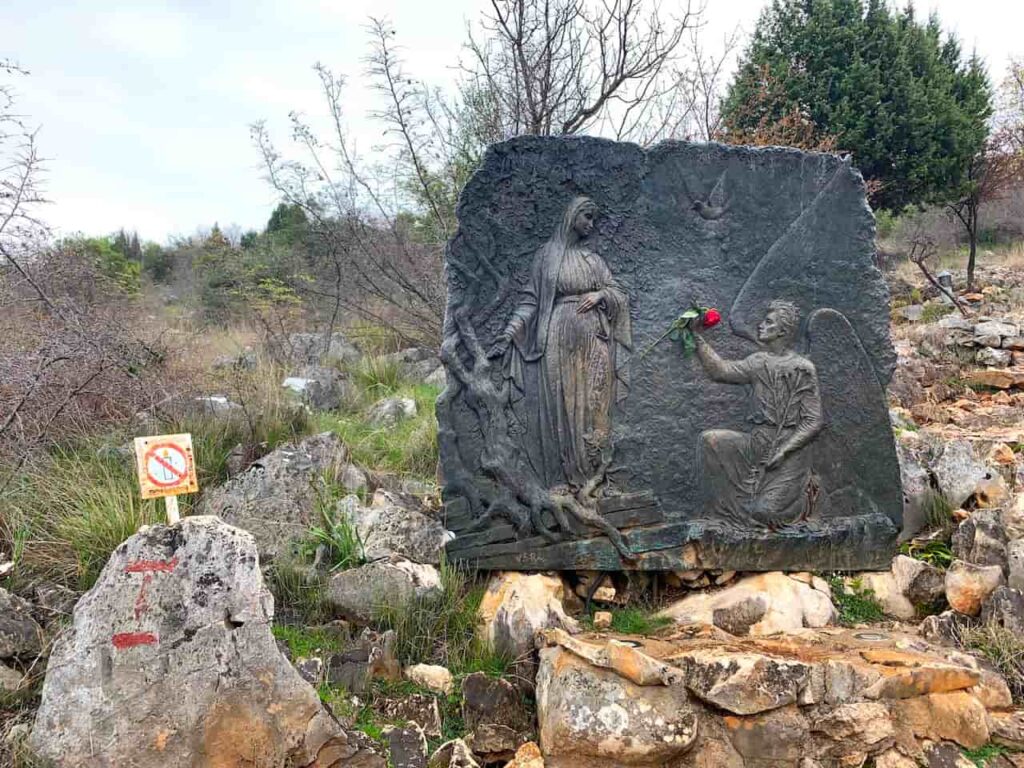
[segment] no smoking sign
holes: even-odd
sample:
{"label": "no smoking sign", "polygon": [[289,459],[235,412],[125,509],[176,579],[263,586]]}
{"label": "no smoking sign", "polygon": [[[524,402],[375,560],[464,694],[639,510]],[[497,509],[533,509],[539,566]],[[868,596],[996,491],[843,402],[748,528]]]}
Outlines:
{"label": "no smoking sign", "polygon": [[146,499],[173,496],[198,492],[198,486],[195,469],[191,436],[187,434],[178,434],[135,438],[135,450],[142,498]]}

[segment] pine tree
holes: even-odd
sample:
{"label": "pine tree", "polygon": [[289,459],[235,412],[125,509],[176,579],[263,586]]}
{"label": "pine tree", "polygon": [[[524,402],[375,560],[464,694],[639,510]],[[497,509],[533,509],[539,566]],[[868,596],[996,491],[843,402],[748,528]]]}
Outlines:
{"label": "pine tree", "polygon": [[835,149],[852,152],[854,162],[872,183],[874,206],[898,211],[909,205],[943,201],[957,195],[965,181],[970,161],[984,146],[991,109],[991,90],[980,62],[974,56],[965,61],[955,38],[944,39],[938,19],[934,14],[924,24],[918,21],[912,6],[893,12],[884,0],[775,0],[763,13],[723,106],[726,139],[740,139],[752,129],[801,115],[818,133],[833,137]]}

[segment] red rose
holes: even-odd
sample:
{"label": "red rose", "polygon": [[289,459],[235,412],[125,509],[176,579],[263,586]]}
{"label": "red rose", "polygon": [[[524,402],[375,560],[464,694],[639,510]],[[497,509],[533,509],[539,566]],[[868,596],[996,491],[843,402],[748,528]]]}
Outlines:
{"label": "red rose", "polygon": [[713,327],[721,321],[721,314],[717,309],[709,308],[703,313],[702,320],[702,324],[705,329]]}

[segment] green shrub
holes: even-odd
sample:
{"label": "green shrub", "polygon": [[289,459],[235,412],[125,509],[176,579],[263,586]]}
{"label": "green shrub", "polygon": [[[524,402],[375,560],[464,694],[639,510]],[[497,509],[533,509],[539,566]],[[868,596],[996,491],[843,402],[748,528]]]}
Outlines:
{"label": "green shrub", "polygon": [[962,752],[964,756],[980,768],[985,768],[990,762],[999,757],[1016,751],[1001,745],[990,743],[977,748],[970,750],[963,748]]}
{"label": "green shrub", "polygon": [[338,513],[338,502],[346,493],[345,489],[324,481],[317,490],[317,513],[322,525],[311,527],[311,545],[314,549],[323,544],[330,572],[344,570],[362,565],[365,561],[365,554],[363,544],[356,531],[345,516]]}
{"label": "green shrub", "polygon": [[366,355],[361,358],[349,371],[351,379],[362,395],[363,403],[370,403],[393,394],[398,390],[402,383],[401,368],[397,361],[382,356]]}
{"label": "green shrub", "polygon": [[610,629],[615,633],[634,635],[652,635],[673,623],[671,618],[656,615],[656,609],[650,607],[628,606],[623,608],[612,610],[612,621]]}
{"label": "green shrub", "polygon": [[944,303],[934,302],[925,304],[922,311],[921,321],[924,323],[930,323],[935,322],[954,311],[955,307]]}
{"label": "green shrub", "polygon": [[934,540],[923,542],[914,540],[903,543],[900,547],[900,552],[915,559],[920,560],[943,570],[950,566],[954,558],[950,545],[946,541]]}
{"label": "green shrub", "polygon": [[279,618],[296,621],[309,625],[321,624],[333,618],[324,598],[325,580],[319,571],[315,571],[295,554],[276,557],[267,572],[267,583],[275,599],[275,605]]}
{"label": "green shrub", "polygon": [[328,631],[315,627],[285,624],[275,624],[272,628],[272,632],[275,638],[286,643],[293,658],[308,657],[317,652],[330,653],[344,650],[346,643],[346,639],[333,632]]}
{"label": "green shrub", "polygon": [[836,574],[828,579],[832,594],[833,602],[839,614],[839,621],[842,625],[849,626],[864,623],[870,623],[884,620],[885,615],[872,590],[864,586],[860,578],[853,578],[847,583],[840,575]]}

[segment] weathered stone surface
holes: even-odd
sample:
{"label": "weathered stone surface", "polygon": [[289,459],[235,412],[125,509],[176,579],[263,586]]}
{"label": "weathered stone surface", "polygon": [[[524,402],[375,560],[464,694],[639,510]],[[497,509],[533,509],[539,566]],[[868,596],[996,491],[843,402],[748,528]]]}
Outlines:
{"label": "weathered stone surface", "polygon": [[782,573],[768,573],[747,577],[715,593],[694,593],[663,610],[659,615],[671,618],[680,624],[697,623],[712,624],[738,635],[763,635],[781,631],[826,626],[834,620],[835,610],[828,593]]}
{"label": "weathered stone surface", "polygon": [[794,705],[785,708],[749,717],[725,716],[723,720],[732,745],[743,758],[746,765],[759,766],[797,766],[799,760],[807,754],[809,731],[809,725],[805,716]]}
{"label": "weathered stone surface", "polygon": [[272,598],[263,587],[254,537],[211,517],[189,517],[173,527],[151,526],[117,547],[94,587],[76,605],[71,627],[58,640],[51,655],[30,747],[59,766],[93,767],[158,765],[173,768],[194,766],[200,754],[209,766],[241,765],[259,755],[258,765],[272,767],[348,764],[384,767],[384,761],[359,747],[321,705],[314,689],[306,684],[278,650],[271,633]]}
{"label": "weathered stone surface", "polygon": [[383,606],[405,603],[413,599],[437,596],[441,593],[440,574],[433,565],[414,563],[401,557],[393,557],[335,573],[329,581],[324,596],[327,603],[336,614],[342,618],[366,622],[372,620]]}
{"label": "weathered stone surface", "polygon": [[987,716],[984,706],[971,694],[964,691],[937,693],[896,701],[891,704],[894,719],[910,729],[916,737],[938,741],[953,741],[964,747],[976,749],[989,741],[989,730]]}
{"label": "weathered stone surface", "polygon": [[261,559],[271,559],[288,550],[295,542],[308,536],[309,528],[316,522],[317,482],[322,475],[336,476],[344,465],[347,453],[339,438],[330,432],[307,438],[297,444],[283,445],[252,464],[248,469],[220,486],[207,491],[199,498],[198,514],[218,516],[227,523],[248,530],[256,539]]}
{"label": "weathered stone surface", "polygon": [[1007,565],[1007,535],[1002,523],[1000,511],[990,509],[977,509],[967,519],[960,523],[952,538],[953,553],[957,558],[976,565],[994,565],[1005,569]]}
{"label": "weathered stone surface", "polygon": [[887,706],[877,702],[862,702],[842,705],[812,723],[811,730],[826,741],[831,741],[821,756],[851,764],[891,746],[895,740],[895,731]]}
{"label": "weathered stone surface", "polygon": [[1020,711],[1012,712],[990,712],[991,732],[992,740],[996,743],[1015,749],[1024,749],[1024,712]]}
{"label": "weathered stone surface", "polygon": [[475,760],[472,752],[462,739],[456,739],[440,746],[431,756],[428,762],[428,768],[480,768],[479,763]]}
{"label": "weathered stone surface", "polygon": [[1003,627],[1019,636],[1024,636],[1024,595],[1021,591],[1004,586],[999,586],[984,600],[981,611],[981,621],[986,624],[991,623]]}
{"label": "weathered stone surface", "polygon": [[3,664],[0,664],[0,693],[12,693],[20,689],[24,682],[24,675],[21,673]]}
{"label": "weathered stone surface", "polygon": [[960,507],[975,491],[980,482],[986,478],[990,471],[983,461],[978,457],[971,442],[965,439],[947,441],[932,469],[940,490],[953,507]]}
{"label": "weathered stone surface", "polygon": [[[326,680],[331,684],[345,689],[352,693],[360,694],[367,690],[373,679],[398,680],[401,676],[401,667],[394,655],[395,632],[390,630],[382,633],[377,633],[366,627],[354,644],[337,653],[331,654],[327,661]],[[420,725],[427,727],[428,723],[424,721]]]}
{"label": "weathered stone surface", "polygon": [[283,380],[282,386],[300,396],[305,403],[315,410],[327,411],[339,408],[344,401],[347,391],[347,383],[338,369],[321,366],[306,366]]}
{"label": "weathered stone surface", "polygon": [[[457,533],[450,555],[493,569],[685,570],[693,567],[767,571],[785,568],[861,570],[887,565],[902,513],[898,469],[883,389],[895,362],[888,331],[887,289],[873,262],[873,226],[859,175],[839,158],[787,150],[667,143],[649,150],[602,140],[524,137],[492,147],[459,201],[460,228],[448,251],[449,307],[442,357],[454,386],[439,406],[447,527]],[[719,307],[729,322],[703,335],[733,364],[734,375],[723,375],[708,354],[687,357],[667,341],[640,355],[686,307],[682,295]],[[773,300],[793,302],[803,321],[756,351],[756,330]],[[797,402],[808,438],[772,463],[780,434],[794,431],[775,406]],[[565,494],[565,487],[602,490],[609,465],[616,468],[613,494]],[[593,338],[594,359],[583,359],[571,344]],[[784,369],[808,384],[791,391],[778,374]],[[759,476],[746,486],[735,478]]]}
{"label": "weathered stone surface", "polygon": [[400,503],[396,496],[380,489],[374,495],[370,506],[364,506],[356,495],[349,495],[338,502],[338,513],[348,520],[357,534],[362,545],[364,557],[369,560],[398,556],[420,563],[437,565],[440,560],[440,553],[450,536],[439,522],[418,510]]}
{"label": "weathered stone surface", "polygon": [[391,727],[387,730],[386,735],[388,743],[391,768],[427,768],[427,739],[422,729],[414,723],[403,727]]}
{"label": "weathered stone surface", "polygon": [[330,361],[350,363],[359,360],[361,353],[342,333],[336,332],[330,335],[314,333],[296,333],[289,336],[283,349],[275,350],[282,358],[296,363],[312,365]]}
{"label": "weathered stone surface", "polygon": [[715,650],[683,654],[672,661],[684,671],[687,688],[702,700],[728,712],[739,715],[751,715],[797,703],[801,691],[808,685],[812,667],[798,661],[776,659],[764,655],[751,653],[732,653]]}
{"label": "weathered stone surface", "polygon": [[524,705],[519,691],[507,680],[490,677],[481,671],[469,675],[463,680],[461,689],[463,698],[462,711],[464,723],[468,730],[476,730],[482,725],[500,724],[508,727],[517,732],[527,732],[532,730],[532,718]]}
{"label": "weathered stone surface", "polygon": [[561,628],[571,632],[579,632],[579,623],[566,614],[562,604],[566,591],[563,581],[556,575],[507,572],[493,574],[478,611],[483,627],[483,637],[497,649],[509,652],[517,656],[533,648],[535,635],[540,629]]}
{"label": "weathered stone surface", "polygon": [[545,763],[539,746],[533,742],[527,742],[518,749],[512,761],[511,760],[504,768],[545,768]]}
{"label": "weathered stone surface", "polygon": [[1008,577],[1007,582],[1009,587],[1018,590],[1024,590],[1024,539],[1015,539],[1007,544],[1007,563]]}
{"label": "weathered stone surface", "polygon": [[451,672],[445,667],[437,665],[417,664],[405,668],[403,672],[404,677],[410,681],[429,690],[446,695],[450,694],[453,689],[453,680]]}
{"label": "weathered stone surface", "polygon": [[630,642],[623,642],[613,638],[600,643],[586,642],[569,636],[564,630],[559,629],[543,630],[540,638],[546,646],[559,646],[599,668],[611,670],[638,686],[655,685],[670,685],[680,681],[682,677],[678,670],[659,661],[638,650]]}
{"label": "weathered stone surface", "polygon": [[931,605],[944,597],[944,573],[936,567],[917,559],[902,555],[898,555],[894,558],[891,570],[899,591],[914,605]]}
{"label": "weathered stone surface", "polygon": [[436,739],[442,737],[442,722],[438,697],[426,694],[399,694],[392,697],[374,697],[374,708],[385,721],[405,723],[413,723],[422,729],[428,739]]}
{"label": "weathered stone surface", "polygon": [[917,616],[914,604],[904,594],[892,572],[885,572],[869,572],[858,574],[855,578],[860,584],[862,589],[870,590],[886,615],[903,620],[912,620]]}
{"label": "weathered stone surface", "polygon": [[968,616],[953,610],[948,610],[939,614],[926,617],[919,627],[919,632],[923,638],[931,642],[948,646],[958,646],[960,630],[968,624],[970,620]]}
{"label": "weathered stone surface", "polygon": [[541,649],[537,683],[537,701],[540,742],[548,767],[579,765],[588,760],[603,760],[612,765],[659,765],[686,752],[697,736],[697,716],[690,705],[684,685],[639,687],[613,672],[594,667],[579,657],[559,647]]}
{"label": "weathered stone surface", "polygon": [[473,752],[476,757],[486,764],[492,764],[512,759],[519,747],[529,737],[503,724],[495,723],[479,724],[465,739],[466,743]]}
{"label": "weathered stone surface", "polygon": [[371,423],[379,427],[393,427],[401,421],[415,417],[418,411],[415,399],[399,397],[389,397],[376,402],[369,410],[367,416]]}
{"label": "weathered stone surface", "polygon": [[34,657],[42,651],[42,630],[32,615],[31,606],[28,602],[0,587],[0,659],[23,658]]}
{"label": "weathered stone surface", "polygon": [[955,560],[946,572],[945,581],[945,590],[947,601],[953,610],[969,616],[977,616],[980,612],[983,603],[989,595],[1004,583],[1003,571],[999,565],[980,566]]}

